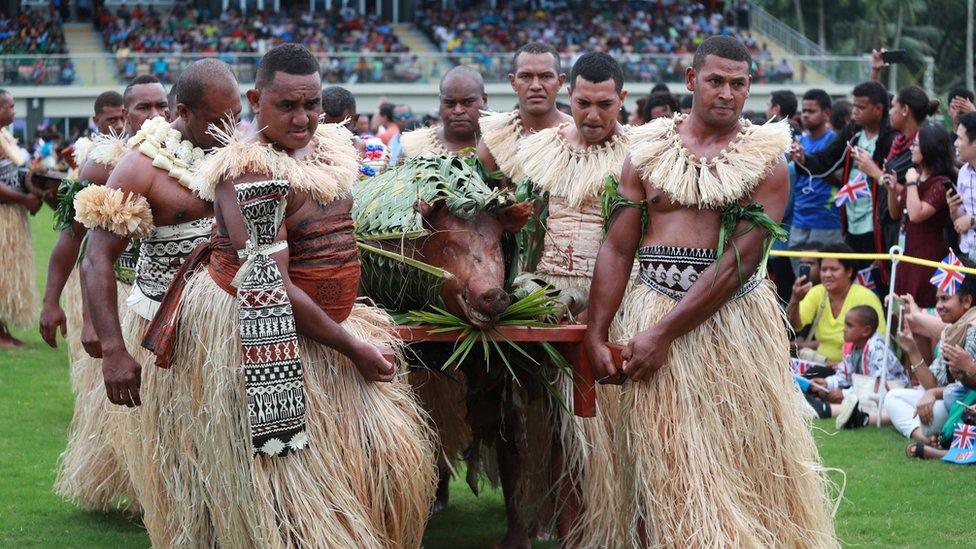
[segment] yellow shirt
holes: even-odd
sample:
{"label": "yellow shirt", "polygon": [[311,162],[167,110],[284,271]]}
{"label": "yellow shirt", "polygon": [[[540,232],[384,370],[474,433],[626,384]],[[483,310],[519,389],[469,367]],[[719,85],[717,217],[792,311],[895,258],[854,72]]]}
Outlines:
{"label": "yellow shirt", "polygon": [[832,362],[839,362],[842,358],[844,320],[848,311],[855,307],[863,305],[870,306],[877,312],[879,320],[878,332],[884,335],[886,328],[885,317],[881,302],[877,296],[870,290],[858,284],[852,284],[838,317],[834,317],[823,285],[814,286],[800,303],[799,308],[800,320],[803,327],[810,325],[813,321],[822,303],[824,307],[815,330],[816,338],[820,343],[817,351]]}

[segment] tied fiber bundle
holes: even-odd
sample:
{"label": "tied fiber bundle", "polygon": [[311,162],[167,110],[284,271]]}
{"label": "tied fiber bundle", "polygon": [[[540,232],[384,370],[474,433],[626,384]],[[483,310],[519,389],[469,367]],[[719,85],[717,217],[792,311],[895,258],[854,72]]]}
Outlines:
{"label": "tied fiber bundle", "polygon": [[[307,405],[306,424],[310,447],[286,458],[253,457],[244,392],[239,373],[240,353],[236,320],[237,300],[218,286],[204,269],[191,276],[183,295],[176,355],[172,367],[176,393],[196,394],[195,412],[187,429],[201,475],[208,480],[206,509],[211,514],[219,545],[233,547],[419,547],[434,493],[436,478],[434,450],[428,422],[403,378],[391,383],[366,383],[349,359],[322,345],[300,337]],[[387,315],[377,309],[357,305],[341,326],[354,337],[382,345],[395,346]]]}
{"label": "tied fiber bundle", "polygon": [[37,297],[36,293],[34,257],[27,210],[19,205],[7,204],[0,204],[0,320],[15,327],[23,329],[30,327],[35,320]]}
{"label": "tied fiber bundle", "polygon": [[[630,534],[630,544],[639,545],[642,527],[646,528],[649,543],[696,547],[837,547],[826,478],[788,368],[788,341],[773,289],[766,283],[755,290],[726,304],[720,311],[672,344],[667,363],[647,381],[624,385],[615,440],[625,494],[621,528]],[[656,324],[677,302],[638,284],[626,296],[610,333],[614,340],[623,341]]]}
{"label": "tied fiber bundle", "polygon": [[69,360],[72,365],[71,374],[71,386],[74,391],[79,391],[79,386],[76,382],[74,364],[87,355],[81,343],[81,335],[83,320],[83,303],[81,295],[80,276],[77,264],[71,272],[63,290],[64,310],[66,318],[66,339],[69,355]]}
{"label": "tied fiber bundle", "polygon": [[467,389],[466,378],[458,373],[449,374],[435,371],[429,368],[418,368],[409,373],[410,384],[429,417],[432,425],[436,429],[440,447],[438,458],[438,466],[442,471],[449,470],[454,473],[453,466],[471,443],[471,430],[465,419],[467,415],[466,397]]}
{"label": "tied fiber bundle", "polygon": [[[74,413],[69,427],[67,447],[61,455],[54,490],[61,497],[73,501],[86,510],[106,511],[125,506],[131,514],[139,514],[139,505],[127,472],[111,441],[113,414],[106,396],[101,370],[101,360],[89,357],[80,346],[81,316],[81,303],[77,280],[77,269],[74,270],[66,291],[66,314],[68,318],[69,348],[73,338],[77,339],[79,356],[71,359],[71,383],[75,396]],[[131,286],[117,283],[118,299],[122,309]],[[76,307],[71,306],[71,302],[78,302]]]}

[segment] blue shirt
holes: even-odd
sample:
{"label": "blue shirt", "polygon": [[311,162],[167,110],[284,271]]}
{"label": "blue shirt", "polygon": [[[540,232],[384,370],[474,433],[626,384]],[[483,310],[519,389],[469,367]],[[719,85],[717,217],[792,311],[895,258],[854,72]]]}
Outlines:
{"label": "blue shirt", "polygon": [[[790,191],[788,201],[785,208],[781,225],[789,234],[793,221],[794,199],[794,194],[793,190],[796,179],[796,169],[793,161],[788,161],[787,163],[790,185]],[[785,241],[773,240],[771,250],[787,250],[789,238]]]}
{"label": "blue shirt", "polygon": [[[839,229],[841,224],[840,212],[834,203],[835,190],[821,178],[811,178],[802,170],[798,170],[796,182],[793,188],[794,203],[793,218],[793,227],[804,229]],[[799,140],[806,155],[815,153],[823,149],[833,140],[835,133],[831,130],[827,130],[819,139],[815,139],[804,133]]]}

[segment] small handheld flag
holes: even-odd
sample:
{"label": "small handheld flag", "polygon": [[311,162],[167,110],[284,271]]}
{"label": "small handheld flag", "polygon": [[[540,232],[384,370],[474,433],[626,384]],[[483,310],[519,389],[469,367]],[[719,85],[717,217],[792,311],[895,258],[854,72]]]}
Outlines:
{"label": "small handheld flag", "polygon": [[859,285],[863,286],[868,289],[876,289],[876,284],[873,277],[873,268],[870,267],[865,269],[858,271],[856,276],[856,280]]}
{"label": "small handheld flag", "polygon": [[[939,268],[931,278],[930,283],[934,285],[940,290],[949,295],[955,295],[964,280],[964,274],[958,271]],[[950,254],[943,259],[943,263],[956,266],[962,266],[961,262],[950,249]]]}
{"label": "small handheld flag", "polygon": [[862,174],[858,174],[854,179],[840,188],[837,193],[834,200],[837,207],[840,207],[846,204],[851,204],[863,197],[870,196],[870,190],[868,186],[867,178]]}
{"label": "small handheld flag", "polygon": [[976,426],[961,423],[956,423],[950,448],[973,449],[974,443],[976,440]]}

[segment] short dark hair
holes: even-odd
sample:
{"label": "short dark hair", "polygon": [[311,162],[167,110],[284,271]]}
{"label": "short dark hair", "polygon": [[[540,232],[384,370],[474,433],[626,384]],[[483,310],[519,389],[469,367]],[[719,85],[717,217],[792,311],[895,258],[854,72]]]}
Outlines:
{"label": "short dark hair", "polygon": [[821,110],[827,110],[831,109],[831,99],[827,92],[821,89],[811,89],[803,94],[803,100],[811,100],[817,102]]}
{"label": "short dark hair", "polygon": [[953,98],[959,97],[967,99],[971,102],[976,100],[976,96],[973,91],[963,88],[954,88],[948,93],[947,98],[947,102],[951,102]]}
{"label": "short dark hair", "polygon": [[830,122],[832,127],[838,131],[842,129],[848,125],[851,118],[853,106],[851,102],[845,99],[839,99],[832,102],[831,109]]}
{"label": "short dark hair", "polygon": [[[851,254],[855,252],[850,246],[844,243],[833,243],[822,246],[819,251],[823,253],[840,254]],[[856,260],[848,259],[838,259],[845,270],[850,270],[852,278],[857,268],[858,264]],[[821,259],[817,262],[822,265],[823,259]]]}
{"label": "short dark hair", "polygon": [[574,64],[571,73],[571,86],[575,86],[578,76],[590,82],[599,83],[612,79],[618,94],[623,88],[623,71],[619,63],[611,56],[603,52],[594,51],[582,55]]}
{"label": "short dark hair", "polygon": [[352,93],[348,90],[340,86],[331,86],[326,88],[322,92],[322,104],[325,114],[334,118],[339,116],[344,112],[356,113],[356,101]]}
{"label": "short dark hair", "polygon": [[730,36],[719,35],[721,36],[712,36],[705,40],[697,49],[693,58],[692,66],[695,70],[699,70],[708,55],[714,55],[721,58],[734,61],[745,62],[751,71],[752,65],[752,57],[747,48],[738,40]]}
{"label": "short dark hair", "polygon": [[261,58],[257,70],[255,84],[256,88],[262,88],[271,84],[277,72],[283,72],[290,75],[302,75],[319,74],[319,64],[315,57],[305,46],[294,43],[284,43],[272,48]]}
{"label": "short dark hair", "polygon": [[97,117],[104,109],[121,107],[123,104],[123,96],[115,91],[107,91],[98,95],[94,103],[94,112]]}
{"label": "short dark hair", "polygon": [[394,114],[395,104],[388,102],[381,104],[378,110],[379,114],[390,120],[394,120]]}
{"label": "short dark hair", "polygon": [[124,104],[128,104],[132,89],[136,86],[151,84],[161,84],[160,80],[153,75],[143,74],[144,75],[139,75],[129,81],[123,92],[122,96]]}
{"label": "short dark hair", "polygon": [[[963,282],[961,284],[956,294],[961,298],[965,295],[970,296],[973,301],[972,306],[976,306],[976,277],[969,274],[964,274]],[[962,260],[966,267],[972,267],[972,265],[965,265],[968,261]]]}
{"label": "short dark hair", "polygon": [[693,104],[693,97],[690,93],[682,96],[680,101],[680,105],[679,105],[681,109],[691,108]]}
{"label": "short dark hair", "polygon": [[964,127],[966,134],[970,141],[976,140],[976,112],[971,112],[963,114],[959,118],[959,124]]}
{"label": "short dark hair", "polygon": [[561,71],[561,60],[558,51],[552,46],[548,44],[540,42],[530,42],[519,48],[515,53],[512,59],[512,74],[517,73],[518,67],[518,58],[522,53],[533,54],[549,54],[553,57],[555,70],[558,75]]}
{"label": "short dark hair", "polygon": [[653,86],[650,92],[651,94],[660,93],[666,93],[671,94],[669,87],[664,82],[659,82]]}
{"label": "short dark hair", "polygon": [[857,97],[862,97],[866,98],[872,103],[882,106],[886,114],[889,106],[889,94],[885,86],[878,82],[874,81],[867,81],[859,84],[854,87],[852,92],[852,96]]}
{"label": "short dark hair", "polygon": [[653,109],[658,107],[665,106],[669,107],[673,113],[678,112],[678,106],[676,101],[670,93],[659,93],[652,93],[642,105],[641,116],[644,120],[649,121],[651,120]]}
{"label": "short dark hair", "polygon": [[866,325],[874,332],[878,329],[880,322],[877,312],[873,307],[866,305],[859,305],[851,308],[848,312],[848,314],[854,314],[860,323]]}
{"label": "short dark hair", "polygon": [[204,100],[204,93],[208,84],[213,84],[222,74],[236,84],[236,79],[228,64],[215,58],[206,58],[194,62],[182,72],[174,86],[176,93],[176,100],[192,110],[198,108]]}
{"label": "short dark hair", "polygon": [[771,104],[779,107],[782,118],[789,119],[796,115],[798,103],[795,93],[789,90],[778,90],[771,93],[770,98]]}
{"label": "short dark hair", "polygon": [[932,177],[940,175],[955,179],[956,175],[954,163],[955,157],[953,144],[956,136],[940,124],[930,123],[920,125],[917,136],[919,153],[922,157],[922,163]]}

